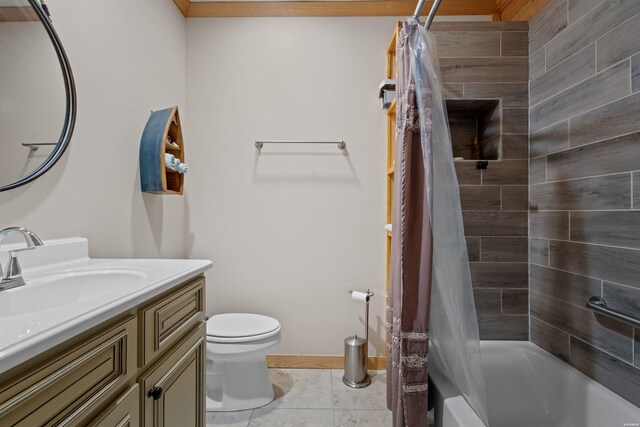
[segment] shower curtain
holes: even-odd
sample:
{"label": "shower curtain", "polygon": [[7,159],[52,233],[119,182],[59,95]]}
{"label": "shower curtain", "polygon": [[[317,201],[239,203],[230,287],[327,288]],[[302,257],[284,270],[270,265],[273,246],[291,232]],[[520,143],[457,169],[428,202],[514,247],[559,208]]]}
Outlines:
{"label": "shower curtain", "polygon": [[393,427],[425,427],[427,423],[428,364],[442,372],[459,389],[482,420],[488,424],[479,346],[478,328],[474,301],[449,129],[434,39],[415,19],[409,18],[403,25],[396,41],[397,67],[396,139],[394,196],[392,210],[393,235],[391,253],[390,284],[387,312],[387,373],[387,406],[393,413]]}

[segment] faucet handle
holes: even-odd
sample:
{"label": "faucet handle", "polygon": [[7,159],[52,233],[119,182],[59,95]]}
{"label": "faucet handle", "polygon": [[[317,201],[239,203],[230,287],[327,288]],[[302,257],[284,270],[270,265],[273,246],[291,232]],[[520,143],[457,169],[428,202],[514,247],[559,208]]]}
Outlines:
{"label": "faucet handle", "polygon": [[22,271],[15,252],[22,251],[20,250],[10,251],[9,252],[10,257],[6,267],[3,279],[12,279],[21,277]]}

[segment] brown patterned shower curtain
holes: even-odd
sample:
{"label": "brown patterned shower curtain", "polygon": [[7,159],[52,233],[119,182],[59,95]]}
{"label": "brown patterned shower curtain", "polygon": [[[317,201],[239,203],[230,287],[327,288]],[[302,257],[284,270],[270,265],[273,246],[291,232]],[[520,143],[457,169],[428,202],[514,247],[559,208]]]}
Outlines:
{"label": "brown patterned shower curtain", "polygon": [[[387,343],[388,347],[387,362],[387,406],[393,413],[393,427],[425,427],[427,423],[427,375],[429,336],[429,321],[431,294],[433,241],[430,209],[432,204],[430,199],[431,191],[426,191],[430,180],[425,181],[425,166],[421,142],[419,111],[415,89],[415,80],[411,68],[412,55],[408,43],[409,32],[417,30],[416,25],[410,26],[405,23],[398,36],[396,49],[397,59],[397,113],[395,166],[396,174],[393,201],[392,224],[393,236],[391,254],[390,285],[387,312]],[[431,96],[426,96],[422,108],[430,118]],[[426,127],[430,137],[430,127],[428,122]]]}

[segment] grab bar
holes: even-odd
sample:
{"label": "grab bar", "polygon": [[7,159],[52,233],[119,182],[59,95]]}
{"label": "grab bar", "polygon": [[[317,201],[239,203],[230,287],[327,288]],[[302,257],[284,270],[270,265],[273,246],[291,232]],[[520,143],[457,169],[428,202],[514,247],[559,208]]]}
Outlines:
{"label": "grab bar", "polygon": [[261,149],[264,144],[325,144],[337,144],[339,149],[345,149],[347,144],[343,141],[337,141],[303,140],[256,140],[255,145],[257,149]]}
{"label": "grab bar", "polygon": [[625,322],[640,328],[640,318],[633,317],[612,309],[608,308],[606,301],[602,298],[597,296],[593,296],[589,298],[586,307],[596,312],[611,318]]}

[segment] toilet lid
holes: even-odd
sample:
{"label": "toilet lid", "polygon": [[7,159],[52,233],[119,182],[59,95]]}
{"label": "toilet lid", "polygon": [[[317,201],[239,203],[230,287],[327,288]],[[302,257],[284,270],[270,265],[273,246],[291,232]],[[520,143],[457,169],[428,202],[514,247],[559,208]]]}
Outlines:
{"label": "toilet lid", "polygon": [[266,334],[279,328],[280,324],[277,320],[267,316],[255,314],[243,313],[227,313],[215,315],[207,320],[207,335],[216,337],[233,338],[246,337]]}

